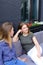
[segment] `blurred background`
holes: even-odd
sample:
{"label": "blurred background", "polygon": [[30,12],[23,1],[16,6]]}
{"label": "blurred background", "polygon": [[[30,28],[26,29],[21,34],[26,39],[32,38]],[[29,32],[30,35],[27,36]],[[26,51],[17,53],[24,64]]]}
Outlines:
{"label": "blurred background", "polygon": [[6,21],[13,22],[15,28],[17,29],[15,31],[16,33],[19,23],[23,21],[23,22],[30,23],[34,23],[35,21],[38,22],[36,21],[41,22],[43,22],[43,0],[0,0],[0,24],[1,24]]}

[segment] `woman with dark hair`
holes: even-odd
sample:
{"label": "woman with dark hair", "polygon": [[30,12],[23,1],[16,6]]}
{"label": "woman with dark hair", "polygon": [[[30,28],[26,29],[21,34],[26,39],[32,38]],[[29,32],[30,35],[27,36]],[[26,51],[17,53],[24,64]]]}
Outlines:
{"label": "woman with dark hair", "polygon": [[[39,62],[40,56],[41,58],[42,49],[38,42],[36,38],[33,34],[34,33],[30,32],[29,26],[25,23],[21,22],[19,26],[19,29],[15,36],[15,38],[18,38],[18,34],[19,36],[19,40],[20,39],[23,49],[26,51],[26,55],[27,53],[29,57],[38,65],[42,62],[40,62],[41,60]],[[19,33],[21,33],[21,35],[19,35]]]}
{"label": "woman with dark hair", "polygon": [[[15,38],[18,38],[18,34],[19,36],[19,38],[21,42],[23,48],[26,52],[27,53],[30,49],[34,47],[34,45],[35,45],[38,52],[39,57],[40,55],[40,46],[37,40],[36,39],[36,38],[30,30],[28,25],[27,24],[22,22],[23,23],[20,23],[18,32],[17,32],[15,36],[17,37]],[[21,34],[20,36],[19,34],[20,32]]]}
{"label": "woman with dark hair", "polygon": [[0,65],[27,65],[22,61],[20,61],[22,60],[17,58],[15,49],[14,44],[13,38],[12,38],[14,33],[14,29],[11,23],[7,22],[6,22],[2,24],[2,29],[0,31],[0,40],[1,38],[0,45]]}

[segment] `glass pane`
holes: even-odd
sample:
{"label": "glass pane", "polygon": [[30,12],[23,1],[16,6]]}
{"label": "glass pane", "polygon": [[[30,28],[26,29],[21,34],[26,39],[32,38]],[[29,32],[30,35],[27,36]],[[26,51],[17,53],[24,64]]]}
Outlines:
{"label": "glass pane", "polygon": [[38,20],[38,16],[39,8],[39,0],[24,0],[23,2],[22,0],[21,7],[21,21],[29,22],[31,20]]}

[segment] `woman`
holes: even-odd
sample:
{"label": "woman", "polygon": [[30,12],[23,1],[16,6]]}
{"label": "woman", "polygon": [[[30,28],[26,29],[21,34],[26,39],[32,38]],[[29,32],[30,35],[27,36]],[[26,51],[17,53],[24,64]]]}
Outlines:
{"label": "woman", "polygon": [[[34,33],[30,32],[29,27],[27,24],[22,22],[23,23],[20,23],[18,32],[16,33],[15,38],[16,39],[20,38],[21,43],[23,48],[26,52],[27,53],[30,49],[34,47],[35,44],[36,47],[38,56],[42,55],[40,53],[40,46],[36,38],[33,34]],[[21,34],[20,36],[19,34],[20,32]],[[19,37],[17,36],[19,35]]]}
{"label": "woman", "polygon": [[0,42],[0,65],[27,65],[19,59],[17,59],[15,51],[14,43],[13,43],[12,39],[14,32],[12,24],[8,22],[6,22],[2,24],[2,27],[3,31],[1,31],[0,30],[0,34],[1,32],[3,33],[1,34],[0,35],[3,37],[0,37],[1,41]]}
{"label": "woman", "polygon": [[[39,65],[40,63],[38,59],[37,61],[37,58],[40,59],[42,51],[42,50],[36,38],[33,34],[32,31],[31,33],[27,24],[22,22],[23,23],[20,23],[18,32],[16,33],[15,37],[17,40],[19,34],[19,37],[23,48],[31,59],[36,63]],[[19,33],[20,33],[22,34],[20,36]],[[35,46],[34,47],[34,45],[35,45]]]}

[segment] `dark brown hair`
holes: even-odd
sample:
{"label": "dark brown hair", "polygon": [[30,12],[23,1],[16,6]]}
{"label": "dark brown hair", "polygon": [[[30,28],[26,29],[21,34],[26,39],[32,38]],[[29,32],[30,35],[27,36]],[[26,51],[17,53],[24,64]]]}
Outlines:
{"label": "dark brown hair", "polygon": [[0,40],[2,40],[4,35],[3,36],[4,31],[2,27],[0,25]]}

